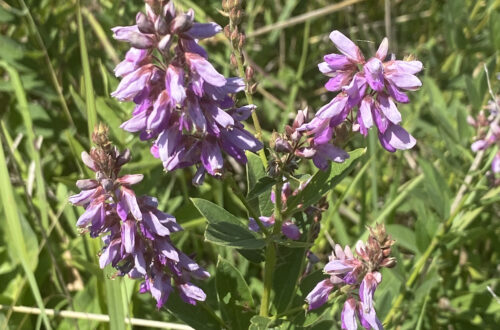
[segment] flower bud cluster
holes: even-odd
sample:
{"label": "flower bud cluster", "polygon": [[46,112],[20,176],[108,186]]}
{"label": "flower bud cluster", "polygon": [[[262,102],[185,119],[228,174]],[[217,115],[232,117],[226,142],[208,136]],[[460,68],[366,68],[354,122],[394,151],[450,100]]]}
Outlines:
{"label": "flower bud cluster", "polygon": [[224,165],[222,151],[244,164],[246,161],[245,150],[256,152],[262,148],[262,144],[244,129],[242,122],[248,118],[255,107],[251,105],[236,107],[233,95],[245,89],[245,82],[239,78],[226,78],[217,71],[208,60],[208,53],[198,44],[199,40],[210,38],[223,29],[215,23],[195,23],[193,9],[185,13],[176,10],[172,1],[146,1],[146,13],[138,13],[136,17],[136,25],[113,28],[114,38],[118,40],[128,42],[132,47],[127,53],[124,61],[115,68],[115,75],[123,78],[112,96],[121,101],[133,101],[136,105],[131,119],[122,124],[122,128],[130,132],[139,132],[142,140],[155,140],[151,150],[153,155],[161,160],[165,169],[169,171],[194,165],[198,166],[198,170],[192,182],[201,185],[206,172],[213,176],[221,176]]}
{"label": "flower bud cluster", "polygon": [[242,68],[240,74],[242,77],[244,75],[247,86],[246,89],[249,94],[254,94],[257,89],[258,84],[254,80],[254,70],[247,62],[245,67],[243,70],[243,66],[245,63],[245,56],[243,50],[246,40],[246,36],[242,29],[241,24],[244,17],[244,11],[242,7],[242,0],[222,0],[222,10],[229,19],[229,24],[224,27],[224,35],[231,41],[232,51],[230,58],[231,65],[235,68]]}
{"label": "flower bud cluster", "polygon": [[[402,119],[395,102],[408,103],[409,99],[404,90],[415,91],[421,86],[421,81],[414,75],[422,70],[422,63],[411,58],[396,61],[393,55],[390,60],[385,61],[388,51],[388,42],[387,37],[383,40],[374,57],[366,60],[358,47],[348,38],[339,31],[332,31],[330,38],[341,54],[329,54],[324,57],[325,62],[319,64],[319,70],[330,78],[325,87],[328,91],[339,92],[331,101],[317,112],[314,119],[300,128],[313,137],[315,145],[321,145],[328,144],[331,139],[338,134],[338,126],[346,121],[353,123],[352,129],[366,136],[371,126],[376,126],[380,143],[386,150],[393,152],[398,149],[403,150],[412,148],[416,144],[416,140],[405,130],[400,125]],[[356,119],[353,112],[358,109]]]}
{"label": "flower bud cluster", "polygon": [[381,267],[395,267],[396,259],[391,256],[391,248],[395,241],[387,234],[384,226],[380,224],[370,229],[370,234],[366,244],[359,240],[356,246],[356,257],[348,246],[343,249],[337,243],[335,250],[330,257],[330,261],[324,267],[325,274],[329,275],[329,278],[319,282],[306,298],[310,310],[318,308],[327,302],[330,294],[336,287],[347,286],[341,290],[348,294],[342,312],[342,329],[352,330],[357,328],[357,317],[365,329],[384,329],[376,314],[373,298],[376,289],[383,277],[379,271]]}
{"label": "flower bud cluster", "polygon": [[292,126],[286,125],[284,133],[280,133],[274,132],[269,145],[274,152],[273,162],[270,163],[269,171],[269,175],[274,176],[278,175],[283,171],[291,174],[297,167],[298,159],[303,158],[312,159],[314,164],[322,170],[326,170],[330,161],[342,163],[345,159],[349,158],[349,154],[340,148],[330,143],[321,144],[317,144],[314,138],[307,136],[306,132],[299,128],[306,126],[307,114],[307,109],[303,110],[299,110]]}
{"label": "flower bud cluster", "polygon": [[116,276],[128,276],[135,279],[143,279],[140,290],[141,293],[149,291],[156,300],[158,309],[163,306],[171,292],[176,288],[179,295],[187,303],[194,304],[198,301],[204,301],[206,297],[205,293],[191,282],[191,278],[202,279],[208,278],[210,274],[188,256],[176,248],[170,238],[170,234],[183,230],[174,217],[157,209],[158,203],[155,198],[147,196],[137,197],[131,187],[142,180],[143,176],[138,174],[119,176],[120,168],[131,159],[128,150],[121,152],[108,141],[107,128],[101,125],[93,133],[93,140],[96,145],[89,153],[83,151],[82,156],[83,163],[96,174],[94,179],[78,180],[77,185],[82,191],[78,194],[70,197],[69,201],[74,205],[83,206],[86,210],[79,218],[76,225],[84,232],[89,231],[91,237],[101,236],[104,243],[99,259],[100,268],[110,265],[117,270]]}

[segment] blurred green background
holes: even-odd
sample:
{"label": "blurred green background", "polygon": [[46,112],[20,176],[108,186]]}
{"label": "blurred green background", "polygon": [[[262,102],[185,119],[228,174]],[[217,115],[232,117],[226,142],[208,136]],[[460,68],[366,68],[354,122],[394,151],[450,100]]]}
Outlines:
{"label": "blurred green background", "polygon": [[[313,250],[325,263],[333,242],[352,245],[367,232],[364,226],[383,221],[396,240],[398,267],[383,272],[384,280],[376,294],[378,317],[394,316],[389,327],[401,329],[495,329],[500,322],[500,300],[490,292],[500,293],[499,279],[500,189],[490,187],[486,176],[494,149],[486,154],[477,171],[468,172],[475,155],[469,149],[475,133],[466,120],[469,114],[474,116],[490,101],[485,66],[489,72],[493,93],[500,91],[496,75],[500,68],[500,0],[386,0],[306,1],[290,0],[245,0],[246,13],[247,55],[256,72],[259,88],[255,96],[259,117],[268,137],[273,130],[279,131],[294,117],[296,110],[308,106],[313,113],[334,96],[322,87],[327,80],[316,68],[323,55],[337,51],[327,36],[336,28],[360,45],[366,56],[373,53],[384,36],[390,36],[390,51],[400,59],[411,54],[424,63],[423,88],[411,94],[412,103],[400,106],[404,127],[418,139],[417,147],[407,152],[385,153],[376,140],[357,137],[347,143],[346,150],[369,146],[367,154],[350,175],[327,196],[331,208],[323,216],[322,229]],[[0,158],[1,189],[0,233],[0,328],[23,329],[45,328],[40,317],[10,311],[9,306],[26,306],[111,315],[112,319],[125,315],[151,320],[177,322],[192,310],[175,306],[174,296],[168,310],[157,310],[151,296],[138,294],[138,282],[109,279],[113,271],[99,269],[96,256],[99,244],[79,234],[74,224],[83,210],[68,204],[67,197],[76,192],[75,181],[90,174],[81,164],[79,153],[89,148],[87,113],[97,111],[98,119],[110,125],[113,141],[121,148],[131,148],[133,159],[124,172],[145,174],[144,180],[135,192],[159,197],[160,209],[174,214],[186,230],[173,237],[178,247],[191,254],[213,274],[218,254],[239,267],[256,298],[261,287],[262,269],[230,250],[203,243],[204,222],[187,197],[207,198],[244,219],[247,212],[226,183],[209,178],[201,188],[191,186],[192,168],[165,174],[160,162],[150,155],[149,144],[118,128],[130,116],[133,105],[116,101],[109,96],[118,83],[112,71],[128,49],[126,44],[112,40],[110,27],[134,24],[135,14],[142,9],[142,1],[73,0],[0,0],[0,99],[1,139],[5,161]],[[230,49],[223,34],[203,42],[214,65],[226,76],[236,74],[229,64]],[[220,12],[220,0],[183,1],[174,1],[179,8],[195,8],[196,20],[228,24]],[[106,328],[109,324],[49,316],[53,328]],[[315,329],[339,328],[339,307],[326,313]],[[473,176],[456,212],[449,212],[467,173]],[[218,309],[213,278],[202,285],[208,296],[207,305]],[[245,187],[245,168],[231,163],[232,170]],[[302,168],[314,171],[307,163]]]}

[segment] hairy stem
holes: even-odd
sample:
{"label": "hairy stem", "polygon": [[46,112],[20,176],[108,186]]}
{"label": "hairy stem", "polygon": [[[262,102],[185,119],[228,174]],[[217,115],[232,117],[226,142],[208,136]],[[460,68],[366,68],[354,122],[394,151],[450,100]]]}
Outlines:
{"label": "hairy stem", "polygon": [[[267,244],[265,260],[264,279],[264,290],[261,303],[260,312],[259,316],[267,317],[269,311],[270,297],[272,288],[272,284],[273,274],[275,270],[276,262],[276,247],[274,242],[270,239]],[[273,237],[280,233],[281,227],[283,221],[282,214],[282,208],[281,193],[283,185],[281,182],[275,185],[275,208],[274,213],[275,221],[273,229]]]}

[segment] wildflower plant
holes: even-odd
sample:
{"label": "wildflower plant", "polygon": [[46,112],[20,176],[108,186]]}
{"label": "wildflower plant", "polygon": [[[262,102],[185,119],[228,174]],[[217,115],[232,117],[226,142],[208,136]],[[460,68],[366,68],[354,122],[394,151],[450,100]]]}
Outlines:
{"label": "wildflower plant", "polygon": [[[82,153],[82,161],[95,174],[95,178],[78,181],[79,194],[70,197],[70,203],[86,208],[76,224],[82,232],[101,239],[104,244],[98,260],[101,268],[109,265],[115,269],[115,276],[127,276],[141,281],[139,292],[150,292],[160,310],[174,293],[185,302],[204,309],[220,328],[264,327],[291,324],[299,328],[320,306],[344,303],[338,324],[344,329],[356,329],[358,324],[367,329],[383,329],[376,312],[375,292],[382,280],[381,268],[392,268],[397,262],[390,252],[394,243],[382,223],[369,228],[368,241],[356,243],[355,253],[347,246],[334,245],[334,251],[323,269],[324,276],[313,270],[322,259],[313,252],[315,239],[322,234],[322,215],[329,207],[326,195],[354,168],[365,152],[363,148],[348,152],[342,135],[360,133],[365,136],[370,128],[376,127],[381,146],[389,152],[415,147],[416,139],[401,126],[402,116],[396,105],[411,102],[407,92],[416,90],[422,85],[416,74],[423,69],[422,63],[410,57],[400,60],[389,54],[389,40],[384,38],[374,56],[366,59],[356,44],[339,31],[332,31],[330,38],[340,53],[327,54],[318,67],[329,78],[325,90],[338,93],[310,119],[311,109],[299,110],[291,125],[276,128],[267,142],[262,133],[258,113],[267,109],[258,109],[252,99],[258,87],[254,70],[244,52],[246,39],[242,22],[245,15],[241,0],[223,0],[220,11],[229,21],[224,28],[215,23],[200,23],[195,20],[194,10],[183,11],[175,7],[173,1],[145,0],[145,11],[137,14],[134,25],[113,27],[113,38],[131,45],[123,60],[113,71],[120,81],[112,96],[121,102],[132,102],[134,108],[120,128],[135,134],[168,173],[188,167],[195,167],[192,184],[203,185],[206,172],[217,180],[230,180],[235,194],[248,213],[244,221],[218,205],[200,198],[190,199],[206,222],[205,243],[228,247],[253,263],[264,262],[259,305],[254,302],[243,273],[220,256],[216,267],[215,290],[202,283],[212,275],[195,261],[197,256],[189,256],[177,248],[172,234],[183,230],[174,217],[159,210],[156,197],[136,196],[132,187],[144,178],[139,174],[119,176],[121,169],[131,158],[129,150],[121,152],[111,144],[106,126],[97,127],[92,138],[94,146],[89,153]],[[218,72],[202,42],[218,34],[225,35],[230,46],[230,62],[237,76],[228,78]],[[246,166],[247,182],[237,182],[232,169],[238,163]],[[196,303],[206,301],[216,290],[220,311],[213,311],[213,305]],[[319,170],[314,173],[304,172],[310,159]],[[200,260],[205,265],[213,265],[215,260]],[[189,323],[192,317],[178,312]],[[252,116],[253,126],[244,122]],[[324,278],[315,282],[319,274]]]}

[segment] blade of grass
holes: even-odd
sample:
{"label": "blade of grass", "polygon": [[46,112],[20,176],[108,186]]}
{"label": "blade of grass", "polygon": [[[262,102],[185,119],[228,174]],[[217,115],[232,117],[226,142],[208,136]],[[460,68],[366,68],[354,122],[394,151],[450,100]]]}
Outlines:
{"label": "blade of grass", "polygon": [[77,3],[77,12],[78,32],[80,49],[81,59],[83,71],[85,91],[85,98],[87,113],[87,117],[89,134],[89,138],[91,141],[93,129],[97,123],[97,116],[95,98],[90,68],[89,59],[82,20],[82,11],[80,5],[80,1],[78,0]]}
{"label": "blade of grass", "polygon": [[37,189],[38,208],[40,212],[42,225],[45,230],[48,226],[48,215],[46,189],[42,169],[40,155],[35,146],[35,135],[32,121],[25,93],[19,75],[16,70],[4,62],[0,62],[0,66],[4,68],[8,73],[11,79],[11,83],[13,87],[18,103],[20,112],[26,129],[26,133],[28,140],[28,150],[31,158],[35,164],[35,178]]}
{"label": "blade of grass", "polygon": [[20,223],[19,213],[15,199],[12,184],[10,180],[8,170],[6,164],[2,143],[0,143],[0,183],[2,187],[2,192],[1,197],[7,228],[8,235],[11,239],[10,243],[14,246],[14,250],[16,251],[29,283],[36,302],[41,312],[41,316],[46,329],[51,329],[51,325],[45,312],[44,305],[34,274],[31,268],[29,267],[28,256]]}
{"label": "blade of grass", "polygon": [[250,38],[254,37],[274,31],[279,31],[286,28],[299,24],[303,22],[321,17],[343,9],[347,7],[363,1],[365,0],[345,0],[345,1],[338,3],[333,4],[316,10],[311,11],[307,13],[293,17],[285,21],[279,22],[265,26],[250,33],[247,37]]}
{"label": "blade of grass", "polygon": [[108,38],[106,33],[94,16],[88,9],[84,7],[85,8],[81,8],[81,12],[85,17],[94,31],[97,37],[101,43],[105,51],[111,59],[116,66],[120,61],[119,57],[115,49],[110,42]]}
{"label": "blade of grass", "polygon": [[72,118],[70,112],[63,94],[63,90],[61,86],[58,81],[56,73],[49,57],[47,49],[39,31],[33,18],[24,0],[18,0],[19,5],[20,4],[22,12],[25,13],[28,23],[29,28],[31,33],[34,37],[36,42],[43,53],[46,64],[49,70],[50,76],[53,84],[58,96],[60,104],[67,119],[71,127],[76,130],[76,127]]}

